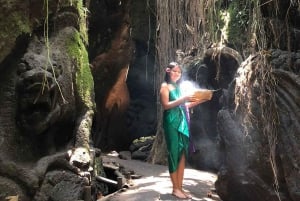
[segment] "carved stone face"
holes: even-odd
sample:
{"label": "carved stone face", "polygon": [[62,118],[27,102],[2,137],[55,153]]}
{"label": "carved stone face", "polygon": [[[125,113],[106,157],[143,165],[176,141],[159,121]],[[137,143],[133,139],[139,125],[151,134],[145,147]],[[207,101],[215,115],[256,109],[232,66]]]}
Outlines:
{"label": "carved stone face", "polygon": [[48,50],[51,52],[49,58],[46,57],[47,53],[47,49],[43,42],[36,39],[30,45],[27,52],[25,53],[18,66],[17,94],[18,104],[17,121],[19,126],[26,132],[30,132],[30,134],[41,134],[57,121],[60,121],[66,113],[66,111],[70,104],[69,101],[73,99],[73,92],[70,65],[68,65],[68,60],[66,56],[66,53],[60,52],[59,48]]}
{"label": "carved stone face", "polygon": [[[47,125],[49,125],[51,120],[59,115],[59,108],[56,103],[57,93],[57,85],[55,84],[55,80],[51,67],[49,63],[44,56],[38,55],[34,53],[26,53],[23,61],[19,65],[19,71],[20,75],[18,81],[18,102],[19,122],[20,126],[26,129],[26,130],[30,130],[36,133],[40,133],[46,129]],[[54,63],[53,69],[58,68]]]}

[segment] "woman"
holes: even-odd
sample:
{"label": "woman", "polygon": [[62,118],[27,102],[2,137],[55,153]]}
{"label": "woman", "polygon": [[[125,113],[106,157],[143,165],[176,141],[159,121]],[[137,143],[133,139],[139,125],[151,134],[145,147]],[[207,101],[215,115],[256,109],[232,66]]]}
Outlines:
{"label": "woman", "polygon": [[160,91],[160,98],[162,106],[164,110],[163,117],[163,125],[168,152],[168,163],[170,176],[173,187],[172,194],[177,197],[182,199],[187,198],[191,198],[191,195],[184,191],[182,187],[185,164],[188,152],[189,138],[189,131],[187,118],[186,111],[186,107],[189,108],[211,99],[212,93],[203,98],[199,99],[194,95],[181,96],[180,89],[178,85],[180,81],[182,74],[182,70],[178,63],[174,62],[171,62],[166,69],[165,82],[162,83]]}

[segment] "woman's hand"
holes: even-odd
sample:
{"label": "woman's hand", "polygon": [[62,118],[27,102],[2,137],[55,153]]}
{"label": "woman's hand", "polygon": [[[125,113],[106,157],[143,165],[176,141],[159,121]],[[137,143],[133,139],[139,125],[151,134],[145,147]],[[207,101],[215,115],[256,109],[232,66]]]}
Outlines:
{"label": "woman's hand", "polygon": [[209,90],[203,90],[199,91],[193,92],[195,93],[186,97],[188,102],[188,103],[185,105],[189,108],[193,107],[207,101],[211,100],[211,99],[213,95],[213,91]]}
{"label": "woman's hand", "polygon": [[185,96],[185,102],[195,102],[199,100],[194,94],[190,95]]}

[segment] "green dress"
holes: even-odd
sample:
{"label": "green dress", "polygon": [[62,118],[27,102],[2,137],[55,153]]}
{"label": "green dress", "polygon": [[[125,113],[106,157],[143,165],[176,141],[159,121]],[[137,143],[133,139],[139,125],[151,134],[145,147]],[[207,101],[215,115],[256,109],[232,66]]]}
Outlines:
{"label": "green dress", "polygon": [[[189,131],[188,124],[185,111],[182,106],[178,106],[164,111],[163,116],[163,125],[165,137],[168,153],[168,160],[169,172],[172,173],[176,171],[181,157],[183,153],[187,156],[188,152],[189,140]],[[177,87],[169,92],[169,100],[172,101],[178,99],[180,96],[180,89]]]}

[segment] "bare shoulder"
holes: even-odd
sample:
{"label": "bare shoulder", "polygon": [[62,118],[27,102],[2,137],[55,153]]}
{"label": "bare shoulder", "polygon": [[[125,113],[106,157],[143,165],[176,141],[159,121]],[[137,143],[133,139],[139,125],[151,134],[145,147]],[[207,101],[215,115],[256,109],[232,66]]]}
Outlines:
{"label": "bare shoulder", "polygon": [[164,81],[161,85],[161,88],[168,88],[168,84],[165,82]]}
{"label": "bare shoulder", "polygon": [[161,85],[160,92],[163,93],[161,92],[169,91],[168,84],[165,82],[164,81]]}

